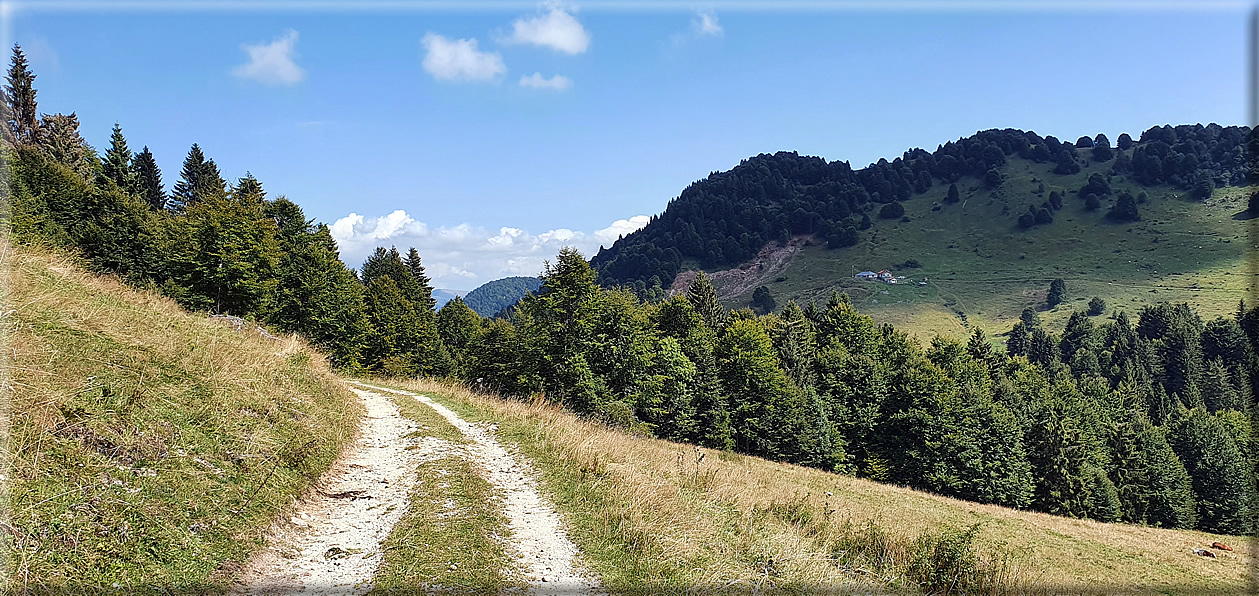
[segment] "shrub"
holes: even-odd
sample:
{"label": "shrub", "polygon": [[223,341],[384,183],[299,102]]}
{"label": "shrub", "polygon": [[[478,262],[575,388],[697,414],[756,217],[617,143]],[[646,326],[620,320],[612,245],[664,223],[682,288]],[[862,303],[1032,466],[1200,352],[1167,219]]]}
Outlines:
{"label": "shrub", "polygon": [[1103,314],[1106,308],[1106,304],[1104,300],[1095,296],[1088,302],[1088,315],[1093,316],[1097,316]]}
{"label": "shrub", "polygon": [[904,206],[899,202],[892,202],[884,205],[879,212],[879,217],[883,219],[894,219],[902,217],[904,214]]}
{"label": "shrub", "polygon": [[952,594],[969,592],[971,588],[982,583],[979,560],[973,545],[979,529],[977,524],[965,530],[952,528],[922,535],[911,546],[912,557],[907,568],[907,577],[917,583],[925,594]]}
{"label": "shrub", "polygon": [[1065,296],[1066,288],[1065,280],[1059,278],[1052,280],[1047,297],[1047,302],[1050,307],[1056,306],[1057,304],[1061,303]]}

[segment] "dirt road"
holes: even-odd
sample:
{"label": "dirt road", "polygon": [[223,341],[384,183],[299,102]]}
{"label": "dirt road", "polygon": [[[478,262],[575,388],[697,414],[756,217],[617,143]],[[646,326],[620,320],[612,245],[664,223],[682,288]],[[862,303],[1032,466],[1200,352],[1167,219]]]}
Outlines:
{"label": "dirt road", "polygon": [[[298,507],[295,515],[276,524],[269,532],[268,547],[253,558],[242,573],[234,592],[238,594],[363,594],[370,590],[375,571],[381,561],[381,545],[407,509],[417,466],[429,460],[452,454],[467,458],[502,495],[511,534],[508,549],[517,561],[519,574],[531,593],[542,595],[565,595],[598,592],[598,584],[577,568],[577,547],[568,539],[559,516],[540,494],[528,463],[496,442],[493,426],[469,423],[447,408],[421,395],[355,383],[362,389],[353,389],[367,406],[358,438],[320,482],[318,490]],[[472,444],[460,445],[439,439],[412,435],[420,426],[402,416],[385,392],[393,392],[431,407],[471,440]]]}

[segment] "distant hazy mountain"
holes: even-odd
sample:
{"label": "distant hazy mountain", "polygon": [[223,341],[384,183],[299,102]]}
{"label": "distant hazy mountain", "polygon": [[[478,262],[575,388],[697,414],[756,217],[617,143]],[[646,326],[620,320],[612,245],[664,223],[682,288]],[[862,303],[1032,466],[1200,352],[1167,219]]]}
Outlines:
{"label": "distant hazy mountain", "polygon": [[540,277],[510,277],[489,282],[466,294],[463,299],[469,307],[483,317],[490,317],[494,316],[504,309],[514,305],[527,294],[538,291],[541,285]]}
{"label": "distant hazy mountain", "polygon": [[435,309],[441,309],[445,304],[456,297],[465,295],[468,292],[460,290],[434,289],[432,295],[436,303]]}

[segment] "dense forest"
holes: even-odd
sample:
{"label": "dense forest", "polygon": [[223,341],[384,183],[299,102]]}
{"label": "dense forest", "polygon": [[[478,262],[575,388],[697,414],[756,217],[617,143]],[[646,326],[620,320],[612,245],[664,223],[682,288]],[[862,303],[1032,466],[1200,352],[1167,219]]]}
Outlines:
{"label": "dense forest", "polygon": [[[308,338],[345,371],[386,375],[447,377],[509,398],[539,396],[585,416],[634,432],[920,488],[944,495],[1069,516],[1234,534],[1254,530],[1256,433],[1253,388],[1259,377],[1259,309],[1240,304],[1235,315],[1204,321],[1186,304],[1163,304],[1133,313],[1075,313],[1060,336],[1045,328],[1030,309],[1012,331],[1006,349],[997,349],[979,329],[965,343],[937,336],[926,347],[891,325],[878,326],[838,293],[825,304],[786,304],[780,314],[725,310],[703,274],[683,293],[658,302],[645,302],[631,289],[602,287],[595,268],[574,250],[564,249],[541,274],[541,285],[503,318],[484,318],[458,298],[437,310],[419,253],[381,247],[355,271],[343,265],[327,227],[307,220],[298,205],[283,197],[268,198],[261,182],[247,173],[230,185],[198,145],[192,145],[168,196],[151,152],[133,153],[118,124],[102,156],[81,139],[75,114],[37,116],[34,78],[16,45],[2,100],[7,225],[14,240],[75,250],[87,267],[166,294],[191,310],[242,316]],[[694,185],[647,229],[677,232],[683,204],[728,211],[727,224],[764,212],[767,221],[801,212],[801,225],[854,220],[861,204],[902,199],[939,176],[981,175],[1010,152],[1056,156],[1029,133],[985,132],[935,155],[922,152],[860,172],[819,160],[779,154],[739,166],[767,173],[759,190],[784,199],[778,209],[732,201]],[[1168,145],[1158,171],[1169,182],[1203,169],[1235,182],[1244,165],[1233,151],[1214,157],[1213,147],[1242,145],[1235,128],[1181,127],[1170,140],[1144,139],[1141,146]],[[798,187],[788,179],[833,188],[785,211]],[[731,259],[756,243],[748,236],[713,258]],[[709,178],[737,186],[752,178],[725,173]],[[686,226],[683,234],[707,244],[709,236]],[[1059,144],[1055,154],[1072,156],[1080,149]]]}
{"label": "dense forest", "polygon": [[487,282],[466,295],[463,299],[472,310],[485,317],[493,317],[515,305],[522,298],[527,294],[538,291],[541,286],[541,280],[536,277],[517,276]]}
{"label": "dense forest", "polygon": [[[890,162],[884,159],[863,169],[853,170],[847,162],[837,162],[785,152],[758,155],[725,172],[715,172],[689,186],[645,227],[600,250],[591,261],[604,285],[625,285],[645,297],[658,297],[684,268],[727,268],[746,262],[771,241],[786,242],[791,236],[812,234],[834,249],[855,245],[870,237],[867,231],[881,219],[900,219],[904,214],[904,204],[937,184],[950,184],[944,203],[958,203],[957,181],[968,176],[979,180],[986,188],[1002,185],[1001,167],[1012,157],[1054,165],[1054,174],[1078,174],[1082,163],[1109,164],[1109,174],[1126,176],[1142,185],[1171,185],[1204,199],[1215,187],[1247,183],[1246,145],[1251,132],[1244,126],[1195,125],[1150,127],[1136,142],[1126,133],[1119,136],[1114,147],[1104,133],[1065,143],[1054,137],[1012,129],[988,130],[938,147],[933,153],[914,148]],[[1137,198],[1122,192],[1112,194],[1107,176],[1096,175],[1079,191],[1079,197],[1092,209],[1107,208],[1107,216],[1120,221],[1137,219]],[[1025,228],[1053,222],[1053,213],[1063,207],[1065,196],[1053,193],[1028,206],[1028,213],[1013,214],[1011,223]]]}

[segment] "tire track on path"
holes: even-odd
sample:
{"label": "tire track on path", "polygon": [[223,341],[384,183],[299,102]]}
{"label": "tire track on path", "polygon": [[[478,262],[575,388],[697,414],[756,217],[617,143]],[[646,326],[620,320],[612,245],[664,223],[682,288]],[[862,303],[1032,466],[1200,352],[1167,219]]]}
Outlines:
{"label": "tire track on path", "polygon": [[321,479],[291,517],[274,524],[268,533],[268,548],[255,555],[246,565],[232,591],[236,594],[363,594],[370,590],[373,576],[382,559],[381,545],[408,508],[418,465],[452,451],[453,445],[441,439],[413,435],[421,426],[402,416],[395,404],[383,394],[351,388],[363,401],[366,410],[356,440]]}
{"label": "tire track on path", "polygon": [[508,519],[511,536],[510,541],[531,593],[558,596],[601,592],[599,585],[578,566],[578,549],[568,538],[562,521],[553,507],[539,493],[532,469],[526,462],[503,447],[494,437],[495,425],[469,423],[447,408],[424,395],[354,382],[358,386],[373,390],[390,392],[411,397],[436,411],[475,444],[463,446],[464,450],[484,472],[487,480],[504,495],[504,513]]}

